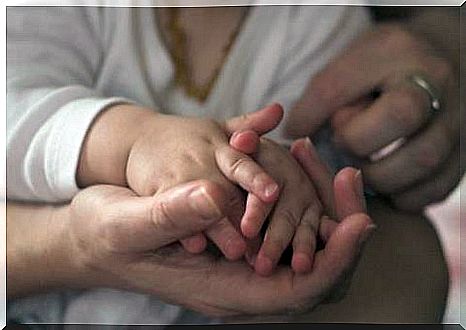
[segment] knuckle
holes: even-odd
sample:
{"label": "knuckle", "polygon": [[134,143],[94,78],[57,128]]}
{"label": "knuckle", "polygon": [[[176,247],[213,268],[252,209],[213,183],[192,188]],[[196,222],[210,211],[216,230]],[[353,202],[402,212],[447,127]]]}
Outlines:
{"label": "knuckle", "polygon": [[161,201],[154,203],[154,204],[151,210],[151,221],[155,228],[153,228],[157,231],[170,233],[171,232],[176,232],[179,228],[177,221],[174,221],[169,212],[166,203]]}
{"label": "knuckle", "polygon": [[232,161],[229,165],[229,171],[232,177],[233,176],[237,176],[242,169],[246,166],[248,162],[246,158],[240,157],[235,158],[237,159],[232,160]]}
{"label": "knuckle", "polygon": [[121,223],[118,219],[118,217],[112,210],[104,211],[100,219],[101,219],[101,226],[99,226],[99,235],[102,239],[103,247],[107,253],[113,253],[121,251],[122,247],[122,243],[127,233],[122,229]]}

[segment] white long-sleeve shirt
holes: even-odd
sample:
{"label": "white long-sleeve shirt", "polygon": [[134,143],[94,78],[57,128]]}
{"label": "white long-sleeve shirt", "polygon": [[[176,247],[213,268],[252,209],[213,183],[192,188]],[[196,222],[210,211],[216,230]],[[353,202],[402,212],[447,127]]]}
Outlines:
{"label": "white long-sleeve shirt", "polygon": [[[205,103],[201,104],[187,96],[174,85],[174,69],[172,61],[160,38],[152,9],[148,8],[44,7],[7,7],[7,192],[9,198],[28,200],[61,201],[70,199],[79,190],[74,179],[81,146],[87,130],[98,113],[110,105],[120,102],[133,102],[172,114],[202,116],[222,119],[256,110],[270,102],[281,102],[287,110],[298,100],[310,78],[317,72],[369,23],[368,15],[362,7],[318,6],[295,7],[282,6],[252,8]],[[155,297],[132,293],[101,289],[77,293],[55,294],[25,299],[9,304],[9,316],[24,322],[75,323],[167,324],[177,322],[203,322],[179,307],[164,304]],[[334,154],[328,141],[323,141],[320,147],[330,155]],[[283,142],[280,128],[271,136]]]}
{"label": "white long-sleeve shirt", "polygon": [[[10,199],[45,201],[66,201],[78,192],[75,176],[81,146],[87,130],[97,114],[108,106],[121,102],[134,102],[171,114],[202,116],[223,119],[255,110],[270,102],[281,102],[287,110],[298,98],[310,77],[317,71],[367,24],[368,17],[362,8],[309,6],[305,7],[255,7],[249,15],[206,102],[201,104],[189,98],[174,85],[174,66],[157,30],[153,8],[43,7],[8,7],[7,13],[7,192]],[[280,139],[280,129],[273,136]]]}

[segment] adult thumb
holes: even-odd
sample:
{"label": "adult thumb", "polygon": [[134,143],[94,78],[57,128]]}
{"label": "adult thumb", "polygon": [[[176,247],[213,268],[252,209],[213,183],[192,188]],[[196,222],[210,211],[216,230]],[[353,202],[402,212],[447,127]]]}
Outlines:
{"label": "adult thumb", "polygon": [[133,197],[119,203],[115,212],[118,216],[118,220],[113,226],[116,231],[114,239],[118,240],[120,246],[128,252],[155,250],[161,247],[202,232],[206,230],[224,217],[227,198],[221,187],[216,183],[205,180],[198,180],[177,186],[151,197]]}

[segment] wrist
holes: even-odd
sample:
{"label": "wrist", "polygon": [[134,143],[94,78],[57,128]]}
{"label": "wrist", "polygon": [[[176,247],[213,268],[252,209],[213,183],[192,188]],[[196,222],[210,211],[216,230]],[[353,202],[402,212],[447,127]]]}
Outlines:
{"label": "wrist", "polygon": [[77,172],[77,182],[80,187],[85,187],[97,184],[110,184],[123,186],[127,186],[126,173],[126,166],[129,154],[134,143],[143,130],[142,127],[152,120],[158,114],[150,109],[138,106],[126,104],[120,104],[108,108],[101,113],[95,120],[88,132],[82,147]]}
{"label": "wrist", "polygon": [[23,204],[9,203],[7,217],[7,257],[8,261],[7,274],[9,299],[67,288],[74,288],[81,287],[83,283],[80,278],[83,273],[74,260],[75,254],[68,238],[68,230],[67,225],[69,221],[68,205],[62,206]]}

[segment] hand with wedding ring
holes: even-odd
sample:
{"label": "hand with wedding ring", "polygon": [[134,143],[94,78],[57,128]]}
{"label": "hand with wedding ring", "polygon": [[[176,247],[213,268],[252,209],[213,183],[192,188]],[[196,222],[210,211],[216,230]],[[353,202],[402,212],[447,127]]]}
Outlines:
{"label": "hand with wedding ring", "polygon": [[459,181],[464,171],[460,164],[460,108],[458,76],[450,62],[419,36],[395,24],[381,24],[362,35],[311,80],[302,98],[291,112],[287,122],[287,131],[291,137],[312,135],[326,120],[330,120],[336,144],[362,159],[362,171],[367,184],[377,192],[389,196],[397,208],[416,212],[431,203],[444,199]]}

